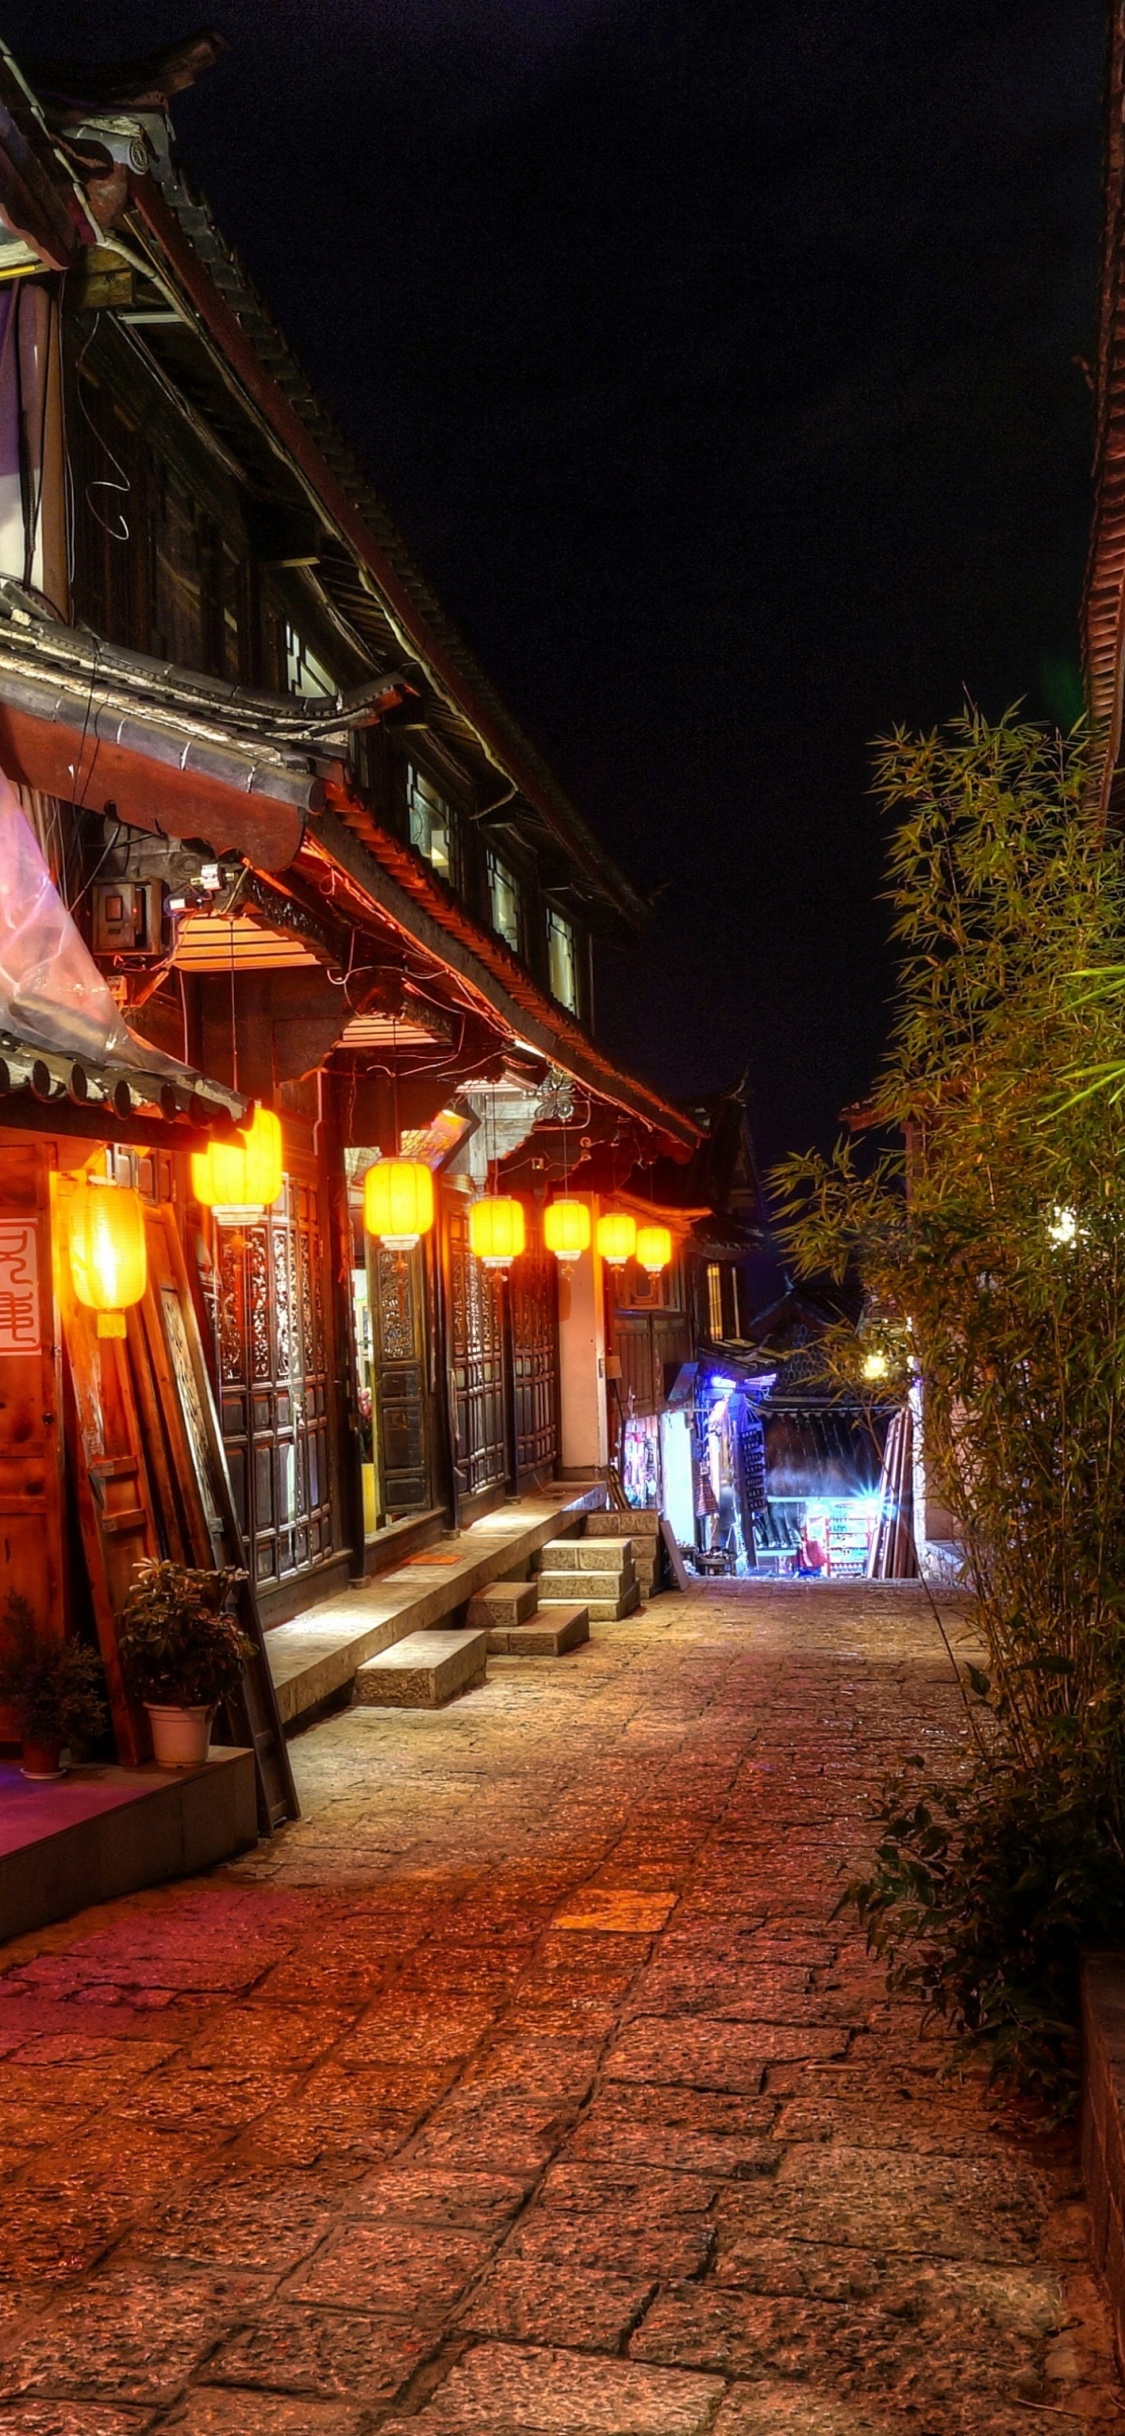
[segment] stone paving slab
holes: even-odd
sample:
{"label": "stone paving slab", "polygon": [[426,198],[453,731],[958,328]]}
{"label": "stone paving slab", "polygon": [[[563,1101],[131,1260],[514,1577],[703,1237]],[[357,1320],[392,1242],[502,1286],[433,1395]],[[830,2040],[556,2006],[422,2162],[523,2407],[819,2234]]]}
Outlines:
{"label": "stone paving slab", "polygon": [[606,2436],[1027,2436],[1031,2427],[1119,2429],[1125,2420],[1071,2141],[1007,2115],[976,2073],[949,2074],[947,2046],[887,1991],[836,1898],[864,1851],[869,1794],[902,1750],[956,1744],[963,1714],[923,1596],[883,1587],[714,1585],[594,1631],[580,1658],[505,1663],[469,1698],[437,1712],[356,1706],[294,1745],[304,1816],[271,1843],[206,1877],[127,1898],[0,1948],[0,2436]]}

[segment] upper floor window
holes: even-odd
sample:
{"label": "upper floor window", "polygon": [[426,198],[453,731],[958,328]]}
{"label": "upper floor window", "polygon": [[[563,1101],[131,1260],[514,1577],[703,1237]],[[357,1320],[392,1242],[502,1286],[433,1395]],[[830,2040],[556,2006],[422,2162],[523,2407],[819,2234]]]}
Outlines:
{"label": "upper floor window", "polygon": [[290,693],[309,698],[334,695],[337,689],[333,678],[299,632],[287,622],[285,628],[286,685]]}
{"label": "upper floor window", "polygon": [[706,1270],[706,1282],[708,1306],[708,1331],[712,1340],[722,1340],[724,1333],[723,1293],[723,1279],[721,1263],[708,1263]]}
{"label": "upper floor window", "polygon": [[512,871],[489,849],[487,859],[490,917],[492,928],[517,956],[521,951],[521,916],[519,884]]}
{"label": "upper floor window", "polygon": [[550,992],[555,999],[573,1012],[578,1011],[578,974],[575,933],[572,924],[553,907],[548,907],[547,917],[548,972]]}
{"label": "upper floor window", "polygon": [[453,887],[457,886],[457,840],[453,809],[427,773],[415,764],[407,763],[406,776],[410,842]]}

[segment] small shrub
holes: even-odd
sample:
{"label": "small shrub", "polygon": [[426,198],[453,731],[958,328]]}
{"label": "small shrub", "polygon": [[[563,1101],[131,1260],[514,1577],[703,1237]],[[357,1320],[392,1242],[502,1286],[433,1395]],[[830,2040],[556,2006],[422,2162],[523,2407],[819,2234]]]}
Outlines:
{"label": "small shrub", "polygon": [[212,1706],[234,1693],[240,1683],[242,1665],[253,1649],[231,1611],[232,1598],[246,1575],[232,1568],[215,1571],[186,1568],[170,1561],[148,1561],[141,1566],[123,1609],[119,1629],[119,1651],[131,1687],[141,1700],[163,1705]]}
{"label": "small shrub", "polygon": [[1114,1802],[1097,1770],[1059,1760],[1029,1768],[1003,1753],[968,1768],[961,1781],[905,1774],[887,1783],[876,1813],[879,1839],[873,1871],[849,1886],[844,1900],[856,1906],[871,1949],[885,1958],[891,1990],[918,1995],[929,2018],[940,2017],[958,2033],[962,2053],[984,2052],[992,2080],[1008,2080],[1025,2095],[1044,2101],[1057,2119],[1071,2111],[1079,2089],[1078,1983],[1083,1950],[1125,1945],[1125,1865],[1118,1840]]}
{"label": "small shrub", "polygon": [[29,1602],[20,1593],[9,1591],[0,1622],[0,1703],[13,1709],[24,1741],[84,1744],[96,1742],[108,1727],[108,1713],[103,1695],[104,1677],[98,1653],[76,1640],[59,1642],[43,1636]]}

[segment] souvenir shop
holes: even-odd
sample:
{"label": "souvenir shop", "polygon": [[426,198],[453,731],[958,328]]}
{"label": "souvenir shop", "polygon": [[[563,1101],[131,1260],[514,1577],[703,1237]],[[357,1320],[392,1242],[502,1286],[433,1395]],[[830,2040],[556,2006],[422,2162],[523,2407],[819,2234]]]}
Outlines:
{"label": "souvenir shop", "polygon": [[687,1364],[678,1376],[663,1413],[630,1418],[623,1434],[624,1484],[630,1505],[660,1505],[689,1567],[701,1575],[820,1579],[867,1578],[905,1569],[899,1530],[888,1535],[887,1517],[893,1437],[891,1412],[777,1398],[775,1373],[712,1369],[703,1364]]}

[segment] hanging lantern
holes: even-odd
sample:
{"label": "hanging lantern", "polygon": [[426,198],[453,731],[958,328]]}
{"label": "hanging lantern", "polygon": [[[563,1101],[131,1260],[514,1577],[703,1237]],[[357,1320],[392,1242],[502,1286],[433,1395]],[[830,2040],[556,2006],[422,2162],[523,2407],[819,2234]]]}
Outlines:
{"label": "hanging lantern", "polygon": [[651,1276],[659,1275],[670,1263],[672,1256],[672,1238],[669,1228],[658,1224],[648,1224],[639,1228],[636,1237],[635,1255],[638,1262]]}
{"label": "hanging lantern", "polygon": [[544,1213],[543,1231],[545,1246],[555,1254],[561,1263],[570,1263],[588,1249],[591,1241],[591,1220],[588,1205],[577,1199],[561,1198],[549,1204]]}
{"label": "hanging lantern", "polygon": [[634,1252],[637,1239],[636,1220],[628,1213],[610,1212],[598,1220],[596,1238],[598,1251],[602,1259],[613,1268],[620,1268]]}
{"label": "hanging lantern", "polygon": [[260,1217],[277,1199],[282,1187],[283,1165],[281,1122],[274,1112],[258,1106],[249,1125],[229,1140],[212,1140],[205,1151],[191,1156],[191,1180],[193,1196],[225,1223],[245,1222]]}
{"label": "hanging lantern", "polygon": [[69,1254],[74,1291],[80,1304],[96,1313],[98,1337],[123,1339],[126,1335],[125,1311],[141,1301],[147,1284],[147,1253],[143,1206],[136,1190],[87,1176],[72,1194],[69,1218]]}
{"label": "hanging lantern", "polygon": [[398,1251],[410,1250],[433,1228],[435,1211],[433,1173],[423,1161],[393,1157],[381,1159],[366,1171],[364,1182],[364,1210],[366,1230],[388,1249]]}
{"label": "hanging lantern", "polygon": [[504,1269],[524,1251],[526,1238],[525,1217],[522,1203],[517,1199],[504,1196],[485,1196],[471,1205],[469,1212],[469,1231],[471,1251],[489,1268]]}

